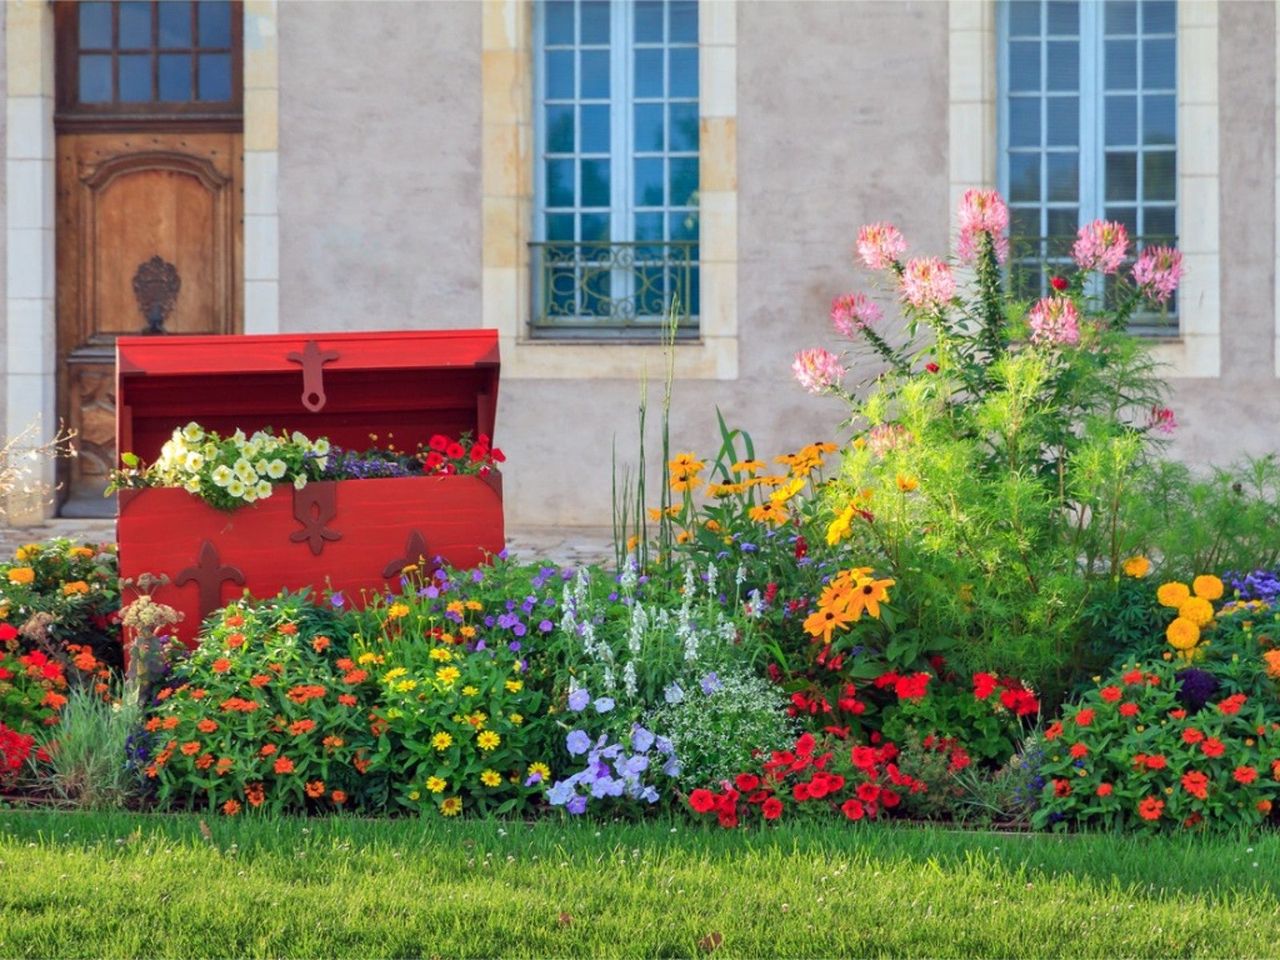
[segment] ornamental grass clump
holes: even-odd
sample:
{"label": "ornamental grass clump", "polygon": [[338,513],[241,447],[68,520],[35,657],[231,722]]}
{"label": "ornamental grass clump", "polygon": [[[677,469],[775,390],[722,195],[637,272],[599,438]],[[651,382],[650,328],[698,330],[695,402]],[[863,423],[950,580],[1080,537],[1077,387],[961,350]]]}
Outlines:
{"label": "ornamental grass clump", "polygon": [[[844,452],[841,479],[826,494],[830,543],[898,583],[894,606],[911,629],[896,639],[909,657],[943,653],[964,667],[1032,678],[1053,703],[1077,681],[1115,657],[1123,644],[1096,625],[1118,608],[1124,560],[1140,554],[1161,559],[1165,573],[1184,573],[1175,534],[1146,500],[1150,487],[1179,483],[1160,463],[1164,437],[1175,426],[1153,358],[1125,326],[1139,311],[1163,308],[1181,278],[1181,255],[1161,247],[1133,251],[1123,225],[1101,221],[1082,227],[1074,250],[1075,268],[1052,277],[1046,295],[1028,304],[1012,293],[1000,266],[1007,256],[1008,207],[996,192],[970,190],[959,209],[960,233],[954,260],[908,255],[907,240],[890,224],[866,226],[858,236],[857,255],[899,302],[905,322],[900,335],[884,327],[863,293],[845,295],[833,305],[832,325],[879,361],[874,376],[856,392],[846,388],[839,358],[798,357],[797,377],[808,390],[837,396],[848,405],[856,436]],[[1270,487],[1252,499],[1275,505]]]}

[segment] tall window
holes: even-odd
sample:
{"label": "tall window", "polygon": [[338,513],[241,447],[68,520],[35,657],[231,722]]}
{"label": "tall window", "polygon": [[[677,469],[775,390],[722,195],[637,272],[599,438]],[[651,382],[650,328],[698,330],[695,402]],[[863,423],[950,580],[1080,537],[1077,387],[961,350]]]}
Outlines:
{"label": "tall window", "polygon": [[532,331],[539,336],[656,336],[673,311],[684,334],[697,333],[698,289],[699,90],[697,8],[695,0],[539,0],[536,6],[535,37],[536,147]]}
{"label": "tall window", "polygon": [[1007,0],[1000,5],[1000,176],[1011,210],[1011,236],[1015,274],[1028,296],[1042,292],[1047,282],[1041,265],[1066,262],[1077,227],[1100,217],[1124,223],[1136,245],[1176,242],[1176,0]]}
{"label": "tall window", "polygon": [[167,124],[180,114],[204,126],[221,122],[239,125],[241,96],[241,4],[222,0],[87,0],[55,4],[59,50],[57,86],[58,117],[61,128],[98,121],[144,123],[150,118]]}

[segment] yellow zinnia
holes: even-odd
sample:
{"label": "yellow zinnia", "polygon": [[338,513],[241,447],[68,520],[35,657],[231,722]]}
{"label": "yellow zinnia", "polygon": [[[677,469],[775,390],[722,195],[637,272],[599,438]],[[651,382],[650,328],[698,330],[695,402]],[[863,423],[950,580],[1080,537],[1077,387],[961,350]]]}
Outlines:
{"label": "yellow zinnia", "polygon": [[1193,580],[1192,588],[1195,595],[1208,601],[1219,600],[1224,594],[1224,585],[1219,577],[1212,575],[1200,575]]}
{"label": "yellow zinnia", "polygon": [[1191,592],[1185,584],[1176,581],[1162,584],[1157,590],[1157,600],[1162,605],[1177,610],[1190,597]]}
{"label": "yellow zinnia", "polygon": [[1208,600],[1198,596],[1194,596],[1185,601],[1178,609],[1178,618],[1190,620],[1199,627],[1203,627],[1212,622],[1214,615],[1213,606]]}
{"label": "yellow zinnia", "polygon": [[535,762],[529,765],[527,775],[532,776],[536,774],[541,777],[541,782],[549,782],[551,775],[551,770],[547,764],[540,762]]}
{"label": "yellow zinnia", "polygon": [[502,780],[501,776],[498,772],[491,769],[487,769],[480,774],[481,783],[488,787],[496,787],[501,785]]}
{"label": "yellow zinnia", "polygon": [[462,806],[462,800],[458,797],[451,797],[442,801],[440,807],[441,813],[445,816],[456,816],[461,812]]}
{"label": "yellow zinnia", "polygon": [[1125,560],[1123,564],[1123,570],[1125,574],[1133,578],[1143,578],[1150,572],[1151,566],[1151,562],[1147,557],[1140,555],[1135,555]]}
{"label": "yellow zinnia", "polygon": [[408,615],[410,609],[406,604],[400,603],[394,603],[388,610],[387,615],[388,619],[399,619]]}
{"label": "yellow zinnia", "polygon": [[443,751],[448,749],[453,743],[453,738],[448,732],[440,732],[433,735],[431,742],[432,746],[438,751]]}
{"label": "yellow zinnia", "polygon": [[1171,646],[1180,651],[1185,651],[1194,647],[1200,639],[1200,630],[1196,623],[1183,617],[1178,617],[1172,621],[1166,632],[1167,641]]}
{"label": "yellow zinnia", "polygon": [[440,647],[431,648],[429,655],[431,659],[444,662],[448,662],[452,660],[453,656],[451,652],[446,648]]}
{"label": "yellow zinnia", "polygon": [[426,783],[426,788],[432,793],[441,793],[447,788],[447,781],[437,776],[432,776],[427,778]]}
{"label": "yellow zinnia", "polygon": [[453,684],[460,676],[460,671],[455,667],[451,666],[447,666],[438,669],[435,673],[436,679],[447,686]]}
{"label": "yellow zinnia", "polygon": [[501,736],[492,730],[485,730],[480,733],[477,738],[477,744],[483,750],[491,750],[497,747],[501,742]]}

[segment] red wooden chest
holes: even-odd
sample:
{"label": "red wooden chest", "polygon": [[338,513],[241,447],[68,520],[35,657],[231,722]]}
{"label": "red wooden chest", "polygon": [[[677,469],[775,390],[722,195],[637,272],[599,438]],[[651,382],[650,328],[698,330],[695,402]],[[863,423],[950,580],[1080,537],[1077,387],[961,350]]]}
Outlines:
{"label": "red wooden chest", "polygon": [[[499,377],[496,331],[416,331],[248,336],[124,337],[117,340],[117,449],[153,462],[175,429],[193,421],[223,435],[266,428],[299,432],[356,451],[389,444],[411,452],[436,433],[493,436]],[[218,510],[180,488],[121,490],[117,523],[121,577],[166,574],[172,582],[153,596],[186,614],[178,635],[193,643],[202,617],[244,592],[270,597],[282,589],[331,588],[352,602],[397,582],[405,565],[438,557],[455,566],[472,566],[505,547],[501,478],[495,469],[486,476],[462,475],[310,482],[301,490],[278,484],[269,498],[230,512]]]}

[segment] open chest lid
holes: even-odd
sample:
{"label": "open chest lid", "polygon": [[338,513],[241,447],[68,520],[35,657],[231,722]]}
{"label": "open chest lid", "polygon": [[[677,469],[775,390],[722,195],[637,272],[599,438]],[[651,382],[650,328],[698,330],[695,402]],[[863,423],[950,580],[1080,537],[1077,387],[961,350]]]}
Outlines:
{"label": "open chest lid", "polygon": [[117,449],[153,461],[174,430],[192,421],[221,434],[269,428],[325,437],[340,447],[362,451],[376,446],[411,451],[438,432],[455,437],[465,432],[493,437],[500,369],[497,333],[493,329],[357,333],[329,332],[309,334],[218,336],[136,336],[117,339]]}

